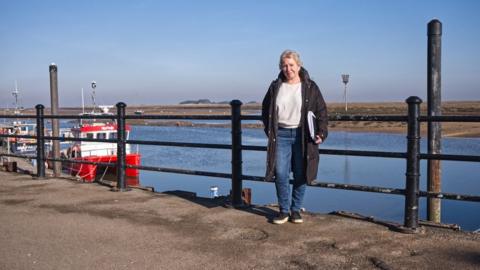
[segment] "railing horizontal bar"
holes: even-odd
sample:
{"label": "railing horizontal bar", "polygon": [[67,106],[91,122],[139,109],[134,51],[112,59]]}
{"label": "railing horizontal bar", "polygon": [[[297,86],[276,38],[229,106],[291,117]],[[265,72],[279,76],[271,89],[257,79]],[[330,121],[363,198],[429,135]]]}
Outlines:
{"label": "railing horizontal bar", "polygon": [[[310,186],[316,187],[336,189],[350,190],[357,191],[379,193],[387,194],[404,195],[405,193],[405,189],[390,188],[373,186],[357,185],[337,183],[321,182],[315,182]],[[424,191],[420,191],[419,196],[423,197],[427,197],[443,199],[465,201],[469,201],[476,202],[480,201],[480,196],[462,194],[446,193],[437,193]],[[265,177],[245,175],[241,177],[245,180],[264,182],[265,181]],[[293,179],[289,182],[293,185]]]}
{"label": "railing horizontal bar", "polygon": [[480,162],[480,156],[460,155],[437,154],[436,154],[421,154],[419,155],[420,159],[433,160],[441,160],[460,161],[465,161]]}
{"label": "railing horizontal bar", "polygon": [[51,161],[56,161],[70,163],[87,164],[104,166],[111,167],[115,167],[116,165],[116,163],[98,162],[94,162],[82,160],[63,159],[47,158],[44,160]]}
{"label": "railing horizontal bar", "polygon": [[267,149],[267,147],[265,146],[260,146],[246,145],[242,145],[241,148],[242,150],[257,151],[266,151]]}
{"label": "railing horizontal bar", "polygon": [[[334,155],[338,155],[361,156],[378,157],[393,158],[406,158],[406,153],[398,152],[390,152],[374,151],[352,150],[347,150],[327,149],[319,149],[319,154]],[[242,150],[259,151],[266,151],[268,147],[262,146],[242,145]]]}
{"label": "railing horizontal bar", "polygon": [[[319,149],[319,153],[323,154],[334,155],[366,156],[375,157],[400,158],[405,158],[407,154],[398,152],[365,151],[355,150],[347,150],[325,149]],[[135,140],[127,140],[127,143],[134,144],[168,146],[189,147],[208,148],[227,149],[231,149],[231,145],[217,144],[207,144],[191,143],[173,142],[151,141]],[[79,138],[63,137],[45,136],[44,139],[47,140],[74,141],[97,142],[116,143],[116,140],[112,139],[99,139]],[[266,146],[255,146],[243,145],[241,150],[262,151],[266,151]],[[36,136],[20,135],[16,135],[20,138],[27,138],[36,139]],[[453,160],[462,160],[464,159],[459,159],[455,156],[447,156]],[[474,157],[473,159],[467,159],[469,160],[478,161],[478,158]],[[9,137],[5,135],[0,135],[0,137]],[[466,160],[469,156],[464,156]]]}
{"label": "railing horizontal bar", "polygon": [[408,117],[407,116],[399,115],[330,115],[328,118],[329,121],[377,121],[400,122],[404,122],[408,121]]}
{"label": "railing horizontal bar", "polygon": [[30,159],[36,159],[36,156],[24,155],[14,154],[0,153],[0,156],[13,157],[23,158]]}
{"label": "railing horizontal bar", "polygon": [[347,150],[327,149],[319,149],[319,153],[321,154],[334,155],[338,155],[359,156],[379,157],[392,158],[405,158],[407,157],[406,153],[400,152],[392,152],[374,151],[352,150]]}
{"label": "railing horizontal bar", "polygon": [[219,144],[194,143],[179,142],[157,141],[134,140],[127,140],[126,142],[130,144],[148,145],[165,146],[185,147],[202,148],[226,149],[231,149],[232,147],[231,145]]}
{"label": "railing horizontal bar", "polygon": [[229,115],[127,115],[126,114],[125,119],[136,119],[157,120],[169,120],[182,119],[201,120],[231,120],[231,116]]}
{"label": "railing horizontal bar", "polygon": [[[371,186],[357,185],[348,184],[334,183],[320,182],[314,181],[310,186],[317,187],[339,189],[359,191],[379,193],[389,194],[404,195],[406,190],[402,189],[382,187]],[[246,180],[265,182],[265,177],[245,175],[241,177]],[[290,180],[290,183],[293,184],[293,180]]]}
{"label": "railing horizontal bar", "polygon": [[31,139],[35,139],[38,137],[31,135],[16,135],[12,134],[10,135],[4,134],[0,134],[0,138],[9,138],[7,137],[14,138],[24,138]]}
{"label": "railing horizontal bar", "polygon": [[47,119],[108,119],[116,119],[117,116],[115,115],[44,115],[44,118]]}
{"label": "railing horizontal bar", "polygon": [[128,165],[125,167],[135,169],[153,171],[169,173],[184,174],[191,175],[206,176],[222,178],[227,178],[231,179],[232,175],[227,173],[220,173],[204,171],[190,170],[181,169],[173,168],[155,167],[153,166],[140,166]]}
{"label": "railing horizontal bar", "polygon": [[258,115],[241,115],[240,119],[243,120],[257,120],[262,121],[262,116]]}
{"label": "railing horizontal bar", "polygon": [[[408,118],[407,116],[399,115],[347,115],[330,115],[328,118],[329,121],[376,121],[401,122],[405,122],[409,119]],[[262,116],[258,115],[242,115],[241,118],[243,120],[262,120]]]}
{"label": "railing horizontal bar", "polygon": [[345,184],[337,183],[319,182],[315,181],[310,185],[312,186],[325,188],[338,189],[351,190],[367,192],[382,193],[387,194],[404,195],[405,193],[405,189],[389,188],[385,187],[369,186],[361,185]]}
{"label": "railing horizontal bar", "polygon": [[435,198],[452,200],[465,201],[480,202],[480,196],[462,194],[446,193],[438,193],[434,192],[420,191],[418,196],[424,197]]}
{"label": "railing horizontal bar", "polygon": [[[266,182],[265,179],[265,177],[258,176],[242,175],[242,179],[245,180],[261,182]],[[268,181],[267,183],[269,183]]]}
{"label": "railing horizontal bar", "polygon": [[11,119],[13,118],[30,119],[34,119],[38,116],[34,115],[2,115],[1,114],[0,119],[3,118],[7,118]]}
{"label": "railing horizontal bar", "polygon": [[448,116],[421,116],[419,117],[419,121],[426,122],[480,122],[480,116],[470,116],[472,115],[466,116],[459,115],[453,116],[455,115],[450,115]]}

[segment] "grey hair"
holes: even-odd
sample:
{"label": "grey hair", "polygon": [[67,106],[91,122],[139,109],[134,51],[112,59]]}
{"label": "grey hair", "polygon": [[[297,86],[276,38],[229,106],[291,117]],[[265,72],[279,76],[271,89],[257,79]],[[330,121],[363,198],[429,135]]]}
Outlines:
{"label": "grey hair", "polygon": [[279,68],[282,69],[282,63],[285,58],[289,58],[294,59],[296,63],[300,66],[304,65],[300,59],[300,55],[296,51],[290,50],[285,50],[280,56],[279,64]]}

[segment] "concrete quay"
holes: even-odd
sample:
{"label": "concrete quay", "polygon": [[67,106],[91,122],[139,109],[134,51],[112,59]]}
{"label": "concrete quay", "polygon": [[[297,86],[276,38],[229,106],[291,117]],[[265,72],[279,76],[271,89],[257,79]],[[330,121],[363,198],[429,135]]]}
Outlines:
{"label": "concrete quay", "polygon": [[97,184],[87,184],[65,178],[34,179],[29,175],[0,171],[0,269],[237,269],[480,269],[480,234],[428,227],[421,234],[404,234],[392,231],[384,226],[354,219],[325,214],[304,213],[305,223],[300,225],[289,223],[282,225],[271,224],[269,220],[275,213],[274,209],[264,206],[253,206],[242,210],[225,207],[223,201],[189,196],[183,192],[154,193],[138,189],[127,192],[112,192],[108,187]]}

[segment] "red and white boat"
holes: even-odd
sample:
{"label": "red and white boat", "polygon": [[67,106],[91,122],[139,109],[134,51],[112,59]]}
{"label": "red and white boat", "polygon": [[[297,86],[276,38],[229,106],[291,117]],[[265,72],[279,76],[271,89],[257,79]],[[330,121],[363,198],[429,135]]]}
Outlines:
{"label": "red and white boat", "polygon": [[[116,163],[117,159],[117,143],[78,141],[73,143],[70,147],[62,152],[63,157],[69,159],[77,161]],[[99,122],[95,121],[89,122],[83,121],[80,125],[71,129],[72,134],[74,138],[105,139],[117,139],[117,124],[112,122]],[[116,174],[116,167],[105,167],[100,165],[76,163],[65,163],[63,167],[71,174],[81,178],[87,182],[92,182],[99,179],[102,180],[106,174]],[[138,166],[140,163],[140,155],[137,151],[133,153],[131,145],[126,144],[126,165],[133,165]],[[128,186],[139,186],[139,173],[138,169],[130,168],[126,168],[126,181]],[[128,139],[131,129],[130,125],[126,125],[126,139]],[[108,114],[108,106],[101,106],[104,112],[103,115]]]}

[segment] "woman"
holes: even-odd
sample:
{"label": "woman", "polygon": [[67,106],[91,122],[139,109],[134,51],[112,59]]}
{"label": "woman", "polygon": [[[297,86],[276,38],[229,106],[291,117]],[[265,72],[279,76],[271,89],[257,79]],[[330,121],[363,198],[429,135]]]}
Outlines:
{"label": "woman", "polygon": [[[324,100],[316,83],[310,79],[308,73],[303,67],[298,52],[287,50],[281,54],[279,66],[280,72],[277,79],[272,82],[266,94],[262,104],[262,117],[267,137],[268,135],[266,181],[275,181],[279,208],[279,212],[272,222],[276,224],[282,224],[289,220],[294,223],[304,223],[300,214],[307,183],[310,184],[316,177],[319,158],[318,145],[324,142],[328,135],[327,124],[327,110]],[[310,137],[307,119],[308,111],[314,112],[317,127],[314,138]],[[290,202],[290,184],[289,175],[292,170],[294,178],[291,205]]]}

